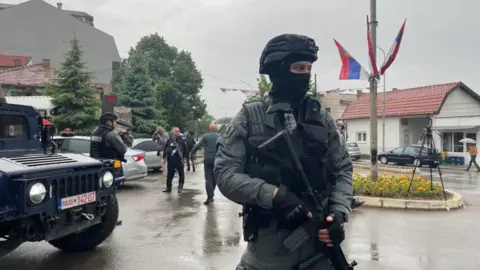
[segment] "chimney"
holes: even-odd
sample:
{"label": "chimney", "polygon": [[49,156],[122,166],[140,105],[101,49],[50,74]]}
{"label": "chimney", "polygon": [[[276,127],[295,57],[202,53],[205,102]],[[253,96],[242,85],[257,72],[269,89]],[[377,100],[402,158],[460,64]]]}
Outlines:
{"label": "chimney", "polygon": [[362,90],[357,90],[356,92],[356,96],[357,98],[361,96],[362,94]]}
{"label": "chimney", "polygon": [[41,63],[44,68],[50,68],[50,60],[48,59],[42,59],[42,63]]}
{"label": "chimney", "polygon": [[61,2],[57,2],[57,7],[58,9],[62,9],[62,3]]}

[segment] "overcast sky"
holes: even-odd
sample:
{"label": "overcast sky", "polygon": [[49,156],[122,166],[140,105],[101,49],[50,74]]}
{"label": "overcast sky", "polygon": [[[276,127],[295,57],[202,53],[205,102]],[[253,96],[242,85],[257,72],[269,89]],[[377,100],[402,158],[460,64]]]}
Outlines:
{"label": "overcast sky", "polygon": [[[285,0],[154,0],[63,0],[64,9],[83,10],[95,17],[95,27],[113,35],[122,56],[144,35],[156,32],[165,37],[169,44],[191,52],[193,57],[204,77],[204,88],[201,93],[206,99],[211,113],[216,117],[232,115],[239,109],[244,96],[241,92],[224,94],[218,88],[250,88],[243,80],[255,87],[258,74],[258,60],[263,47],[270,38],[281,33],[299,33],[313,37],[319,47],[319,60],[315,63],[313,72],[317,74],[318,90],[365,87],[368,83],[363,81],[339,81],[340,59],[332,39],[335,38],[368,70],[366,35],[366,17],[369,13],[369,0],[340,0],[330,1],[308,0],[297,1]],[[402,88],[455,81],[462,81],[475,90],[480,89],[479,73],[480,45],[478,12],[480,2],[472,0],[395,0],[378,1],[377,11],[379,24],[378,33],[378,45],[388,52],[403,20],[408,19],[403,41],[397,59],[387,72],[387,88]],[[23,0],[0,0],[4,3],[19,3]],[[378,50],[379,65],[383,60],[383,54]],[[54,5],[56,0],[47,0]]]}

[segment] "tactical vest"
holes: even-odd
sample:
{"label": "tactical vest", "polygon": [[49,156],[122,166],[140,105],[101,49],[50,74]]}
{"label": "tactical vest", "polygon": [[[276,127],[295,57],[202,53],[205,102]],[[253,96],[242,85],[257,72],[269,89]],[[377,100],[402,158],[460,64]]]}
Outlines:
{"label": "tactical vest", "polygon": [[[258,146],[269,139],[282,129],[282,125],[276,117],[272,120],[273,115],[267,115],[268,103],[264,101],[242,105],[247,118],[247,152],[248,158],[246,166],[246,173],[253,177],[257,177],[264,180],[268,183],[277,186],[281,184],[286,186],[288,190],[300,196],[302,193],[306,192],[306,188],[297,177],[293,167],[293,162],[280,162],[269,157],[259,151]],[[326,165],[328,158],[325,154],[327,153],[328,129],[325,125],[320,112],[321,108],[319,101],[311,97],[306,97],[299,110],[297,120],[297,127],[292,136],[297,143],[295,146],[306,175],[310,182],[311,187],[315,190],[320,191],[325,191],[331,188],[331,175]],[[280,144],[279,149],[284,148]]]}
{"label": "tactical vest", "polygon": [[107,146],[105,138],[109,132],[112,132],[112,130],[105,126],[101,125],[94,130],[90,138],[91,142],[90,147],[90,157],[95,158],[114,159],[118,159],[120,158],[116,150],[111,148]]}

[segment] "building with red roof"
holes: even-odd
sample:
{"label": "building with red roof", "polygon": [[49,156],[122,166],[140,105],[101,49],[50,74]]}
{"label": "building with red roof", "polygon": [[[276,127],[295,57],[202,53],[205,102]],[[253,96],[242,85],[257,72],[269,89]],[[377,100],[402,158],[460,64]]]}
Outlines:
{"label": "building with red roof", "polygon": [[[462,82],[452,82],[443,84],[424,86],[405,89],[394,89],[385,93],[378,93],[377,101],[378,127],[378,144],[379,152],[388,151],[401,147],[420,143],[426,126],[432,126],[435,145],[438,150],[447,152],[451,155],[463,156],[467,157],[465,144],[458,141],[464,138],[471,138],[475,140],[480,137],[480,96]],[[362,93],[356,100],[349,104],[341,118],[347,124],[347,140],[358,142],[362,153],[368,155],[370,151],[369,139],[370,141],[370,94]],[[383,143],[383,126],[385,126],[385,143]]]}
{"label": "building with red roof", "polygon": [[27,56],[22,56],[6,55],[0,54],[0,70],[9,69],[11,68],[25,66],[29,64],[31,60],[31,57]]}
{"label": "building with red roof", "polygon": [[[53,106],[51,103],[51,98],[47,96],[43,96],[43,90],[47,84],[54,83],[56,76],[55,69],[51,68],[49,59],[44,59],[41,62],[22,66],[18,66],[10,69],[0,70],[0,87],[4,93],[9,103],[24,105],[31,105],[38,109],[44,117],[49,116]],[[102,94],[107,95],[112,95],[112,89],[111,84],[97,83],[92,83],[91,86],[98,89],[98,94],[97,98],[100,98]]]}

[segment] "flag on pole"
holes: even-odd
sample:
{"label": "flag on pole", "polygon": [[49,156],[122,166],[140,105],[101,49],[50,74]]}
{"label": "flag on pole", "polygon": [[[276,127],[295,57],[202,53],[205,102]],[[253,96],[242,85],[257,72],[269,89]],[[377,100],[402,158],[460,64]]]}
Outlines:
{"label": "flag on pole", "polygon": [[334,41],[339,51],[340,56],[342,63],[342,65],[339,77],[340,80],[368,80],[370,76],[367,70],[362,67],[356,59],[352,57],[350,53],[346,51],[344,47],[340,43],[334,39]]}
{"label": "flag on pole", "polygon": [[385,72],[391,65],[394,61],[395,60],[399,50],[402,39],[403,36],[406,23],[406,19],[405,19],[397,35],[391,48],[387,55],[386,61],[385,62],[382,66],[380,72],[382,76]]}
{"label": "flag on pole", "polygon": [[374,50],[372,40],[371,32],[370,27],[370,23],[368,15],[367,16],[367,35],[368,47],[368,51],[370,63],[371,70],[372,76],[373,77],[377,79],[379,79],[379,73],[375,57],[373,52]]}

